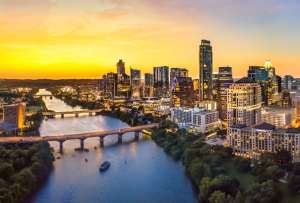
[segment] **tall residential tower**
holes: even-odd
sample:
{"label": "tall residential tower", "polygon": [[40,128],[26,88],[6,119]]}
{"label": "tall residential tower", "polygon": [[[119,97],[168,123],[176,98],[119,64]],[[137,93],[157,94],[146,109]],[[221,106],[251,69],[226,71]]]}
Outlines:
{"label": "tall residential tower", "polygon": [[212,98],[212,82],[213,62],[213,58],[212,47],[209,40],[202,40],[201,43],[199,53],[199,72],[200,88],[199,92],[200,96],[200,100],[211,100]]}

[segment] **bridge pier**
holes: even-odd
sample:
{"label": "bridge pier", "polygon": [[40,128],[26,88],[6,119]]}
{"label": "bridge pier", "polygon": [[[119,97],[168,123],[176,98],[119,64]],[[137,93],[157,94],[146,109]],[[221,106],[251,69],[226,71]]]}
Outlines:
{"label": "bridge pier", "polygon": [[64,118],[64,114],[61,114],[61,118]]}
{"label": "bridge pier", "polygon": [[63,151],[63,145],[64,141],[59,141],[59,151],[62,155]]}
{"label": "bridge pier", "polygon": [[137,131],[133,134],[135,134],[135,139],[134,137],[135,141],[139,141],[139,139],[140,131]]}
{"label": "bridge pier", "polygon": [[86,139],[80,139],[80,150],[83,151],[84,149],[84,140]]}
{"label": "bridge pier", "polygon": [[89,116],[93,116],[93,113],[91,112],[89,112]]}
{"label": "bridge pier", "polygon": [[79,117],[79,114],[77,113],[75,113],[75,117]]}
{"label": "bridge pier", "polygon": [[120,133],[118,135],[118,144],[122,144],[122,139],[123,135],[124,134]]}
{"label": "bridge pier", "polygon": [[100,139],[100,147],[104,147],[104,136],[101,136]]}

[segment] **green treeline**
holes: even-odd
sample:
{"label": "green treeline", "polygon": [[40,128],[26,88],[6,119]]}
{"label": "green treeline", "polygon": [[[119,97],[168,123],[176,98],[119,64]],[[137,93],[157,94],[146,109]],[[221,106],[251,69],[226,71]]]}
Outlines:
{"label": "green treeline", "polygon": [[[185,167],[187,173],[198,190],[199,201],[206,203],[270,203],[293,202],[299,202],[299,195],[296,195],[300,188],[300,164],[292,164],[290,154],[282,150],[276,154],[264,154],[260,161],[252,161],[239,157],[234,156],[231,148],[226,148],[222,146],[211,146],[205,143],[201,136],[196,136],[183,129],[178,129],[176,125],[168,121],[162,120],[161,127],[153,130],[153,140],[160,146],[171,156],[176,160],[181,160]],[[280,181],[285,175],[287,170],[293,178],[289,178],[286,184]],[[293,190],[287,189],[292,188]]]}
{"label": "green treeline", "polygon": [[46,180],[53,167],[53,158],[50,147],[48,143],[40,143],[36,144],[18,144],[4,145],[0,146],[0,203],[13,203],[22,202],[26,200],[34,191],[38,190],[39,186]]}

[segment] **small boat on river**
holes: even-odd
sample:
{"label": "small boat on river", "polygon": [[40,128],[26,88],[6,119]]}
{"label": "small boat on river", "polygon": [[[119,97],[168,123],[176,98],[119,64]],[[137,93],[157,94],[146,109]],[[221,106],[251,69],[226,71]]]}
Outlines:
{"label": "small boat on river", "polygon": [[101,172],[104,172],[109,169],[109,168],[111,164],[109,161],[106,161],[104,162],[100,165],[99,171]]}

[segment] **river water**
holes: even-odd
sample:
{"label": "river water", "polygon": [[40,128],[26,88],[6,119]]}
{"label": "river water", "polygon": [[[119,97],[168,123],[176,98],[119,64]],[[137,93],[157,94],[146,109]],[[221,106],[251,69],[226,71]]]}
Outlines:
{"label": "river water", "polygon": [[[115,144],[117,141],[117,137],[105,137],[105,148],[99,148],[99,138],[93,138],[85,140],[85,147],[91,151],[82,153],[73,151],[80,145],[78,140],[64,142],[64,155],[58,154],[58,143],[53,142],[51,145],[55,150],[55,157],[61,157],[54,162],[54,169],[45,185],[41,189],[31,201],[35,203],[125,203],[189,203],[198,202],[189,179],[185,175],[183,166],[166,155],[162,149],[149,139],[144,138],[137,142],[131,141],[135,138],[131,132],[124,137],[124,143],[120,145]],[[90,117],[85,115],[78,118],[68,117],[63,119],[59,118],[54,119],[44,120],[40,128],[40,135],[45,136],[83,132],[99,130],[106,130],[127,127],[129,126],[117,119],[103,116],[98,116]],[[74,109],[55,97],[54,99],[47,98],[43,100],[49,110],[60,111],[68,111]],[[99,164],[108,159],[111,163],[110,169],[104,173],[99,173]],[[45,93],[45,90],[40,90],[40,93]],[[78,110],[80,107],[74,107]]]}

